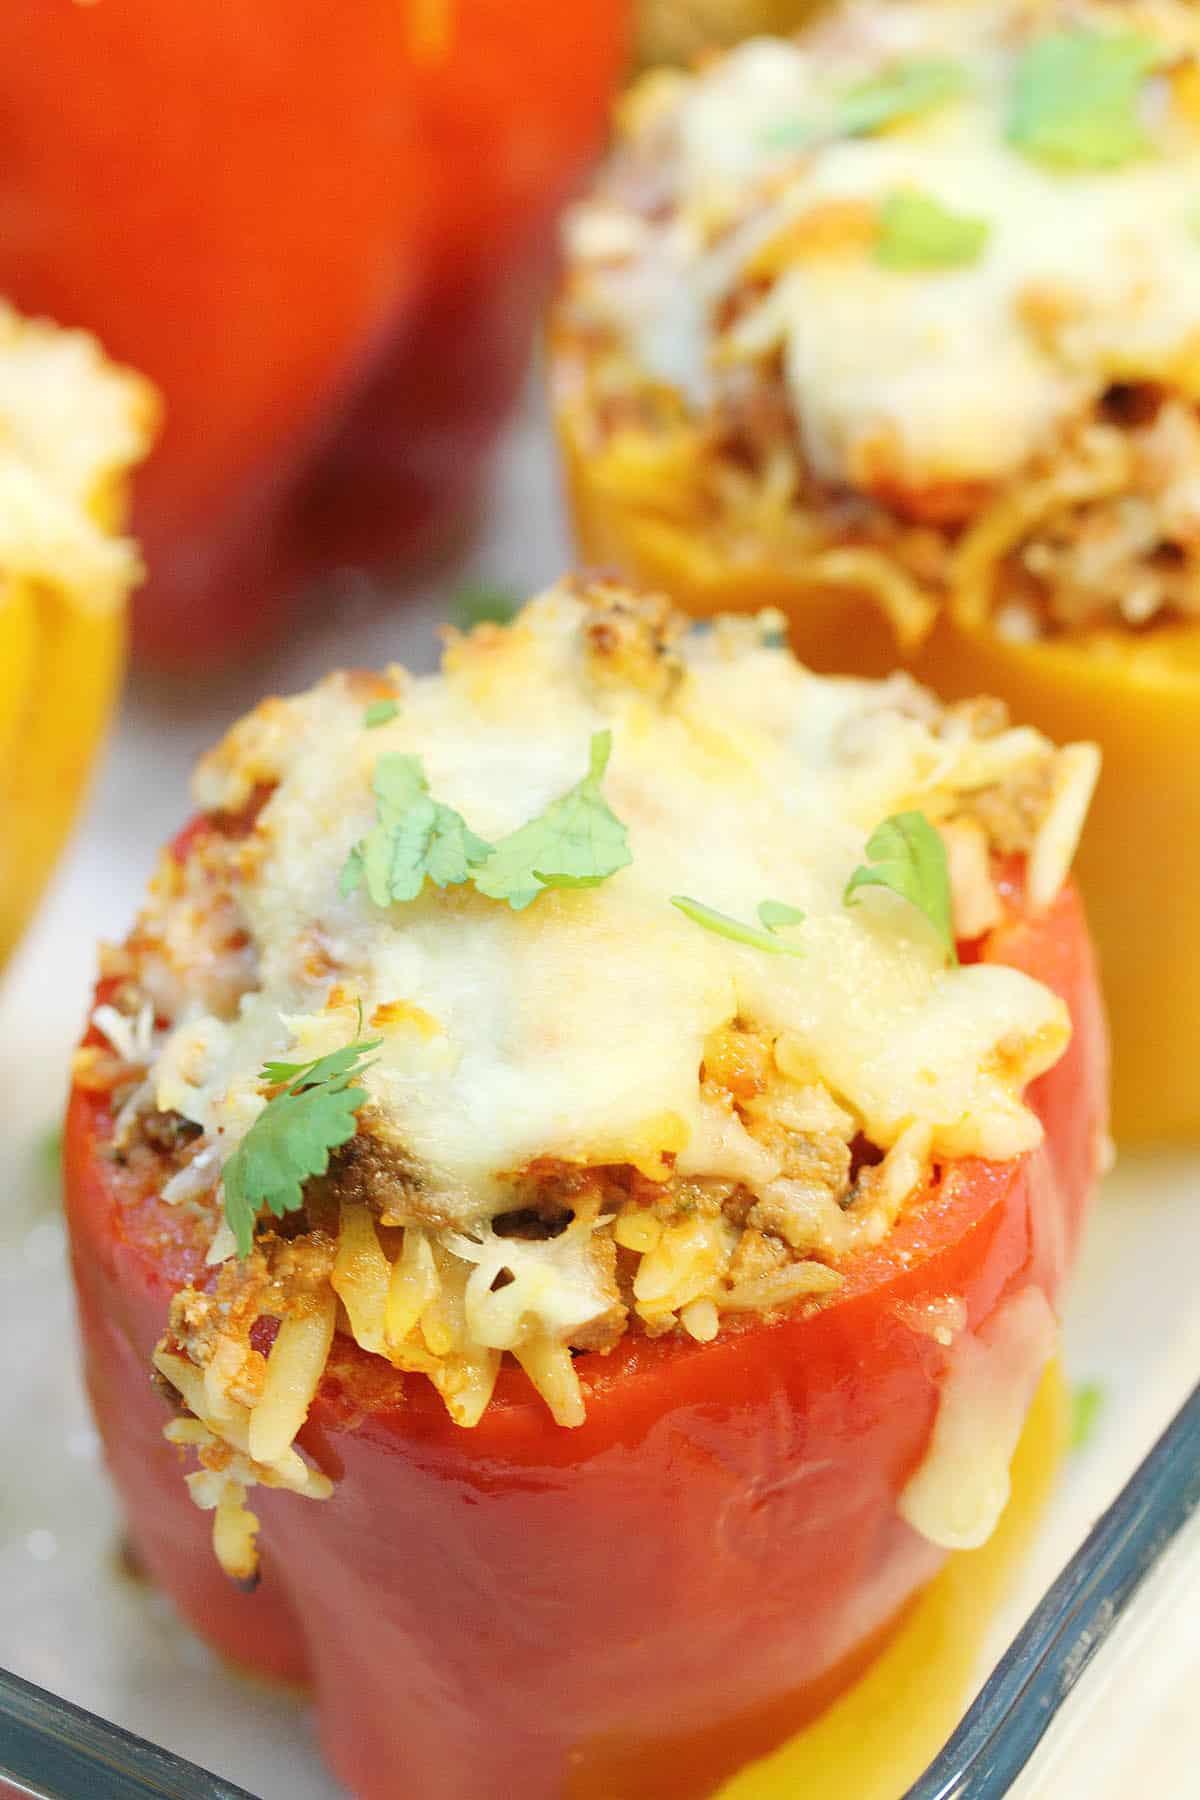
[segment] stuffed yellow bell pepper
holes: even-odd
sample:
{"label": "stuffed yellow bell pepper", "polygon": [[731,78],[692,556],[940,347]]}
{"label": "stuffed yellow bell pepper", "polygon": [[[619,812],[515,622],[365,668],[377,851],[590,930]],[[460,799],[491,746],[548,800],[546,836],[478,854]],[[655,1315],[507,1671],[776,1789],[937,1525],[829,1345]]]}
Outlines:
{"label": "stuffed yellow bell pepper", "polygon": [[147,449],[158,407],[153,391],[142,379],[107,363],[91,337],[20,317],[0,302],[0,962],[6,957],[32,910],[72,820],[116,691],[123,661],[126,597],[142,571],[136,548],[118,534],[124,514],[126,475]]}
{"label": "stuffed yellow bell pepper", "polygon": [[577,531],[584,556],[665,590],[697,613],[775,605],[786,611],[797,650],[817,668],[879,673],[900,659],[946,694],[993,693],[1054,737],[1096,741],[1106,768],[1080,860],[1114,1018],[1117,1132],[1144,1138],[1200,1134],[1200,856],[1194,823],[1200,810],[1200,15],[1178,2],[900,0],[835,9],[798,37],[756,40],[693,70],[645,76],[624,102],[615,154],[567,225],[567,264],[551,330],[555,408]]}

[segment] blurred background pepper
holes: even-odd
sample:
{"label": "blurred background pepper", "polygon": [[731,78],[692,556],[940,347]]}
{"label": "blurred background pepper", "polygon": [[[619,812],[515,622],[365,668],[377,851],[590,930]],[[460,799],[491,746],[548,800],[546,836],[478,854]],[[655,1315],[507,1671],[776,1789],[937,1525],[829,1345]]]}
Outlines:
{"label": "blurred background pepper", "polygon": [[142,572],[136,547],[119,533],[127,513],[127,474],[146,452],[157,418],[157,400],[148,383],[108,362],[88,335],[24,321],[0,301],[0,966],[31,913],[69,828],[117,690],[123,663],[126,597]]}
{"label": "blurred background pepper", "polygon": [[627,0],[371,0],[205,0],[7,1],[0,14],[0,283],[23,308],[95,330],[111,353],[143,368],[165,392],[168,424],[137,491],[134,522],[150,575],[134,606],[135,648],[162,664],[191,665],[241,652],[268,637],[308,577],[346,562],[389,562],[444,542],[469,509],[487,447],[519,384],[548,261],[554,211],[601,141],[609,94],[627,55]]}

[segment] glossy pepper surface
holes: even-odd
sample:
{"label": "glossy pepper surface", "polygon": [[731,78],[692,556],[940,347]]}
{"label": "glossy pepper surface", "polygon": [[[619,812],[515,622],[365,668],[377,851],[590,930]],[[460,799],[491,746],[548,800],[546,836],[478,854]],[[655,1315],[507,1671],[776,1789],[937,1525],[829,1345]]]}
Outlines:
{"label": "glossy pepper surface", "polygon": [[[956,1295],[966,1308],[963,1340],[977,1345],[1037,1289],[1053,1303],[1071,1263],[1105,1127],[1105,1038],[1092,958],[1078,899],[1068,886],[1044,914],[1029,913],[1016,864],[1002,877],[1007,920],[963,954],[1012,964],[1046,981],[1068,1001],[1074,1031],[1067,1053],[1029,1092],[1046,1130],[1040,1148],[1008,1164],[950,1164],[881,1246],[856,1257],[831,1302],[721,1333],[713,1342],[627,1336],[611,1355],[577,1359],[588,1395],[586,1423],[570,1432],[554,1424],[519,1370],[506,1371],[478,1427],[456,1428],[429,1383],[401,1375],[339,1335],[299,1444],[335,1482],[324,1503],[259,1490],[263,1579],[253,1595],[238,1592],[212,1560],[207,1522],[187,1498],[177,1454],[161,1437],[168,1411],[146,1374],[172,1291],[201,1271],[203,1252],[181,1209],[164,1205],[153,1185],[131,1188],[106,1152],[113,1124],[107,1097],[77,1088],[70,1106],[66,1153],[69,1217],[90,1394],[138,1554],[198,1631],[233,1662],[314,1684],[324,1746],[339,1780],[368,1800],[406,1791],[437,1800],[511,1795],[639,1798],[703,1795],[742,1763],[780,1741],[858,1666],[945,1554],[899,1515],[897,1500],[925,1456],[956,1351],[929,1330],[928,1311]],[[1016,1361],[1001,1377],[1026,1402],[1037,1372]]]}
{"label": "glossy pepper surface", "polygon": [[500,0],[215,0],[199,6],[159,0],[12,0],[0,10],[1,209],[0,282],[24,308],[96,330],[111,352],[149,373],[167,396],[168,425],[138,495],[135,523],[151,576],[134,609],[135,644],[158,661],[185,665],[238,651],[268,634],[299,587],[317,571],[350,562],[388,560],[443,536],[478,485],[483,454],[520,381],[556,207],[596,146],[626,45],[626,0],[527,0],[517,9]]}

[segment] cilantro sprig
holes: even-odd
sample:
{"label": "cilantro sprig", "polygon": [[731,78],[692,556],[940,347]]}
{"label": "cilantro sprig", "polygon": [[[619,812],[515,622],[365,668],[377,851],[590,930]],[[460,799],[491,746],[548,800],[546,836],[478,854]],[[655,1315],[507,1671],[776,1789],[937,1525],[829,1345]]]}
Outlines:
{"label": "cilantro sprig", "polygon": [[855,82],[835,96],[831,115],[783,119],[768,127],[763,138],[766,148],[803,151],[835,135],[856,137],[870,135],[893,124],[925,114],[963,95],[969,82],[963,64],[948,58],[899,58],[874,75]]}
{"label": "cilantro sprig", "polygon": [[908,811],[890,816],[879,825],[867,841],[866,852],[870,865],[860,864],[851,875],[843,894],[844,905],[856,904],[860,890],[874,885],[889,889],[920,910],[936,930],[951,963],[957,963],[948,866],[943,839],[921,811]]}
{"label": "cilantro sprig", "polygon": [[451,610],[451,621],[457,629],[465,632],[482,623],[489,622],[505,625],[510,623],[520,609],[521,601],[515,593],[496,584],[481,582],[462,585],[455,594]]}
{"label": "cilantro sprig", "polygon": [[380,908],[417,899],[427,879],[440,889],[470,881],[482,895],[507,902],[513,911],[523,910],[546,888],[587,888],[596,886],[632,860],[625,827],[606,802],[600,786],[612,751],[611,733],[606,730],[592,734],[588,774],[542,812],[495,845],[473,833],[459,812],[432,798],[419,757],[393,752],[377,759],[373,780],[378,822],[351,851],[342,871],[340,890],[345,898],[364,885],[371,900]]}
{"label": "cilantro sprig", "polygon": [[951,59],[931,57],[903,59],[894,62],[878,74],[854,84],[841,95],[838,105],[839,123],[844,134],[855,136],[870,134],[900,120],[926,113],[961,96],[967,90],[968,80],[964,65]]}
{"label": "cilantro sprig", "polygon": [[901,188],[887,195],[880,210],[878,231],[874,248],[875,260],[883,266],[898,271],[932,270],[966,266],[979,260],[992,230],[986,219],[956,213],[944,207],[936,198],[917,189]]}
{"label": "cilantro sprig", "polygon": [[612,751],[611,733],[606,730],[592,734],[588,773],[580,782],[533,819],[499,842],[472,876],[478,892],[507,902],[514,912],[524,909],[546,888],[591,888],[632,862],[625,826],[610,809],[600,787]]}
{"label": "cilantro sprig", "polygon": [[364,1060],[381,1045],[382,1039],[355,1042],[306,1063],[268,1061],[259,1073],[262,1084],[279,1090],[271,1097],[225,1165],[222,1176],[225,1217],[234,1235],[239,1256],[244,1258],[252,1248],[255,1219],[264,1206],[278,1219],[302,1206],[304,1182],[327,1171],[331,1152],[355,1136],[358,1112],[368,1097],[366,1089],[357,1083],[370,1064]]}
{"label": "cilantro sprig", "polygon": [[1075,1451],[1082,1450],[1089,1442],[1093,1436],[1106,1402],[1106,1394],[1103,1385],[1093,1380],[1087,1380],[1075,1386],[1071,1393],[1070,1428],[1070,1448]]}
{"label": "cilantro sprig", "polygon": [[692,921],[710,931],[736,942],[773,954],[802,956],[806,953],[801,945],[775,935],[781,926],[801,924],[804,918],[803,912],[780,901],[765,900],[756,908],[762,929],[741,921],[688,896],[671,896],[671,904]]}
{"label": "cilantro sprig", "polygon": [[1078,30],[1051,33],[1029,44],[1017,66],[1008,131],[1009,141],[1027,157],[1066,169],[1117,168],[1146,154],[1153,148],[1138,111],[1144,79],[1164,58],[1164,46],[1143,33]]}
{"label": "cilantro sprig", "polygon": [[428,879],[440,888],[463,883],[491,851],[491,845],[471,832],[459,812],[431,798],[421,762],[415,755],[393,752],[379,756],[372,779],[378,820],[371,832],[352,850],[343,869],[339,890],[345,898],[365,882],[370,899],[379,907],[416,899]]}
{"label": "cilantro sprig", "polygon": [[399,703],[393,699],[382,699],[373,702],[366,707],[363,717],[363,725],[369,729],[375,729],[387,724],[397,717],[400,710]]}

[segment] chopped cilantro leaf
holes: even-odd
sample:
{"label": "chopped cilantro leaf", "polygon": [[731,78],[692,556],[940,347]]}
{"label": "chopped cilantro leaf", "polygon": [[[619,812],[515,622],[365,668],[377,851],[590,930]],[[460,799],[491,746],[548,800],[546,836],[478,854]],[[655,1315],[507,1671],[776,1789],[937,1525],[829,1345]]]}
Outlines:
{"label": "chopped cilantro leaf", "polygon": [[1082,1450],[1093,1435],[1106,1398],[1104,1388],[1097,1381],[1085,1381],[1074,1387],[1071,1396],[1070,1442],[1071,1450]]}
{"label": "chopped cilantro leaf", "polygon": [[473,874],[474,886],[485,896],[506,901],[515,912],[525,908],[546,888],[582,888],[595,886],[631,862],[626,829],[607,804],[600,786],[611,752],[611,732],[602,730],[591,737],[589,774],[540,814],[499,842]]}
{"label": "chopped cilantro leaf", "polygon": [[279,1219],[302,1206],[304,1181],[326,1172],[331,1152],[355,1136],[358,1112],[367,1098],[366,1089],[356,1083],[368,1065],[361,1060],[378,1047],[383,1040],[358,1041],[306,1064],[268,1062],[260,1073],[261,1082],[273,1087],[286,1083],[266,1104],[225,1165],[222,1176],[225,1217],[234,1234],[240,1258],[248,1255],[252,1246],[255,1218],[264,1206]]}
{"label": "chopped cilantro leaf", "polygon": [[774,935],[778,924],[802,922],[803,914],[778,902],[764,901],[757,910],[766,930],[745,923],[687,896],[671,896],[671,904],[691,920],[706,929],[731,940],[773,954],[804,956],[803,946]]}
{"label": "chopped cilantro leaf", "polygon": [[770,930],[774,931],[783,926],[803,923],[804,915],[802,911],[785,903],[769,899],[761,902],[757,908],[757,914],[763,926]]}
{"label": "chopped cilantro leaf", "polygon": [[875,243],[875,258],[882,266],[899,271],[935,270],[969,265],[979,260],[991,232],[986,219],[953,213],[931,196],[914,189],[897,189],[887,196],[880,211],[878,234]]}
{"label": "chopped cilantro leaf", "polygon": [[52,1214],[61,1207],[63,1171],[63,1131],[61,1125],[54,1125],[39,1132],[29,1145],[30,1173],[30,1197],[35,1211]]}
{"label": "chopped cilantro leaf", "polygon": [[380,1046],[382,1039],[365,1042],[354,1042],[324,1056],[299,1064],[271,1060],[266,1062],[260,1072],[260,1082],[272,1087],[291,1086],[299,1083],[304,1086],[320,1085],[355,1073],[355,1066],[362,1055]]}
{"label": "chopped cilantro leaf", "polygon": [[488,856],[492,847],[470,831],[460,814],[430,797],[420,758],[395,751],[378,757],[372,785],[377,805],[377,823],[370,833],[352,850],[343,869],[340,890],[345,897],[365,883],[370,899],[380,908],[417,899],[427,878],[441,888],[467,881],[473,868]]}
{"label": "chopped cilantro leaf", "polygon": [[829,139],[834,134],[830,123],[814,117],[782,118],[766,127],[761,134],[759,140],[764,149],[801,152]]}
{"label": "chopped cilantro leaf", "polygon": [[849,878],[843,897],[845,905],[853,904],[860,888],[878,885],[892,890],[920,910],[933,925],[952,963],[957,962],[947,861],[943,840],[921,811],[908,811],[888,817],[871,835],[865,849],[872,866],[859,865]]}
{"label": "chopped cilantro leaf", "polygon": [[1028,157],[1064,168],[1117,168],[1148,153],[1152,147],[1138,112],[1143,79],[1163,59],[1163,46],[1144,34],[1133,32],[1110,33],[1081,29],[1042,36],[1027,48],[1017,68],[1008,131],[1009,140]]}
{"label": "chopped cilantro leaf", "polygon": [[968,86],[966,72],[960,63],[944,58],[915,58],[896,61],[878,74],[855,84],[842,94],[837,105],[841,131],[852,136],[869,134],[899,120],[927,112],[960,96]]}
{"label": "chopped cilantro leaf", "polygon": [[967,89],[967,76],[962,64],[947,58],[912,58],[897,60],[877,74],[852,84],[835,97],[831,115],[782,119],[767,127],[761,138],[765,148],[802,151],[834,136],[866,136],[891,124],[926,113],[960,96]]}
{"label": "chopped cilantro leaf", "polygon": [[383,699],[373,702],[366,708],[363,719],[364,726],[370,730],[387,724],[397,717],[400,710],[398,702],[391,699]]}
{"label": "chopped cilantro leaf", "polygon": [[521,607],[517,594],[493,584],[473,583],[462,586],[455,595],[451,612],[451,621],[459,630],[467,631],[484,622],[509,624]]}
{"label": "chopped cilantro leaf", "polygon": [[60,1123],[47,1128],[37,1141],[36,1156],[39,1171],[46,1181],[57,1184],[61,1181],[63,1166],[64,1132]]}

